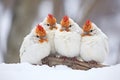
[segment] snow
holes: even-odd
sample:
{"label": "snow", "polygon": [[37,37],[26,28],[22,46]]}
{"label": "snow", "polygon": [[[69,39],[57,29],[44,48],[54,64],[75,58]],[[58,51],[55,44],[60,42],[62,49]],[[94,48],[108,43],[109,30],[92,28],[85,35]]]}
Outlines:
{"label": "snow", "polygon": [[16,64],[6,64],[2,63],[4,64],[0,64],[0,80],[120,80],[120,75],[119,77],[120,71],[120,64],[109,67],[99,68],[94,68],[87,71],[81,70],[71,70],[73,69],[66,67],[68,66],[59,65],[55,67],[50,67],[46,65],[39,66],[37,65],[33,65],[26,63],[18,64],[20,63]]}

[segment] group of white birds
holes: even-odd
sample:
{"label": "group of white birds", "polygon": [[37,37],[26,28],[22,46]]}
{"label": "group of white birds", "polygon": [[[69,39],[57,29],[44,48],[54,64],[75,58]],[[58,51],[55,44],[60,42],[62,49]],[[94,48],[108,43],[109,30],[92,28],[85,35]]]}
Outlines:
{"label": "group of white birds", "polygon": [[24,39],[20,49],[20,62],[27,62],[33,64],[42,64],[41,61],[44,58],[50,55],[51,54],[58,55],[66,57],[74,58],[78,59],[77,58],[81,57],[82,60],[88,62],[94,61],[98,63],[100,63],[104,62],[105,59],[109,52],[108,47],[108,39],[106,35],[92,22],[89,20],[87,20],[84,24],[82,28],[70,18],[68,16],[64,16],[60,22],[60,24],[57,23],[56,19],[52,14],[48,14],[48,16],[42,22],[37,25],[32,30]]}

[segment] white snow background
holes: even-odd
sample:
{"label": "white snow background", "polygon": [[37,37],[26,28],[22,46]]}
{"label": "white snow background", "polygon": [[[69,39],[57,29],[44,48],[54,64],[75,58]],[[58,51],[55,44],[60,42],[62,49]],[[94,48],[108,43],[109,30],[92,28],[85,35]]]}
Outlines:
{"label": "white snow background", "polygon": [[66,67],[68,66],[59,65],[54,67],[50,67],[46,65],[38,66],[40,65],[32,65],[27,63],[15,64],[6,64],[2,63],[1,65],[0,63],[0,80],[120,80],[120,64],[108,67],[100,68],[94,68],[86,71],[82,70],[71,70],[73,69]]}

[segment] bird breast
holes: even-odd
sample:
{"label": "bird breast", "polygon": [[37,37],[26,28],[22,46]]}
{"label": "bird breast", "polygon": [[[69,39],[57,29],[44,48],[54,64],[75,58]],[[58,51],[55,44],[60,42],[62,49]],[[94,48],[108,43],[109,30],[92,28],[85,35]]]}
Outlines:
{"label": "bird breast", "polygon": [[60,54],[64,56],[70,57],[74,57],[78,55],[79,55],[80,47],[80,35],[75,32],[70,32],[62,31],[64,32],[57,31],[55,35],[55,47],[59,54]]}
{"label": "bird breast", "polygon": [[105,48],[104,39],[100,36],[86,36],[82,38],[81,43],[81,50],[80,54],[82,58],[86,61],[89,61],[93,60],[99,62],[103,62],[106,56],[106,52]]}
{"label": "bird breast", "polygon": [[49,43],[45,42],[41,44],[34,44],[26,48],[25,51],[21,57],[21,62],[28,62],[33,64],[37,64],[40,62],[38,61],[42,61],[40,60],[49,55],[50,51],[50,47]]}

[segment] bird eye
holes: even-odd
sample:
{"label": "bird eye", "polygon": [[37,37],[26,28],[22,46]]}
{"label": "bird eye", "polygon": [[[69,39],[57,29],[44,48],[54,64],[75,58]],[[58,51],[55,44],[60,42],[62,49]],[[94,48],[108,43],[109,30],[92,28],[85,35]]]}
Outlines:
{"label": "bird eye", "polygon": [[93,32],[93,30],[90,30],[90,32]]}
{"label": "bird eye", "polygon": [[50,24],[47,24],[47,26],[50,26]]}
{"label": "bird eye", "polygon": [[72,27],[72,25],[69,25],[69,27]]}
{"label": "bird eye", "polygon": [[36,37],[39,38],[38,34]]}

